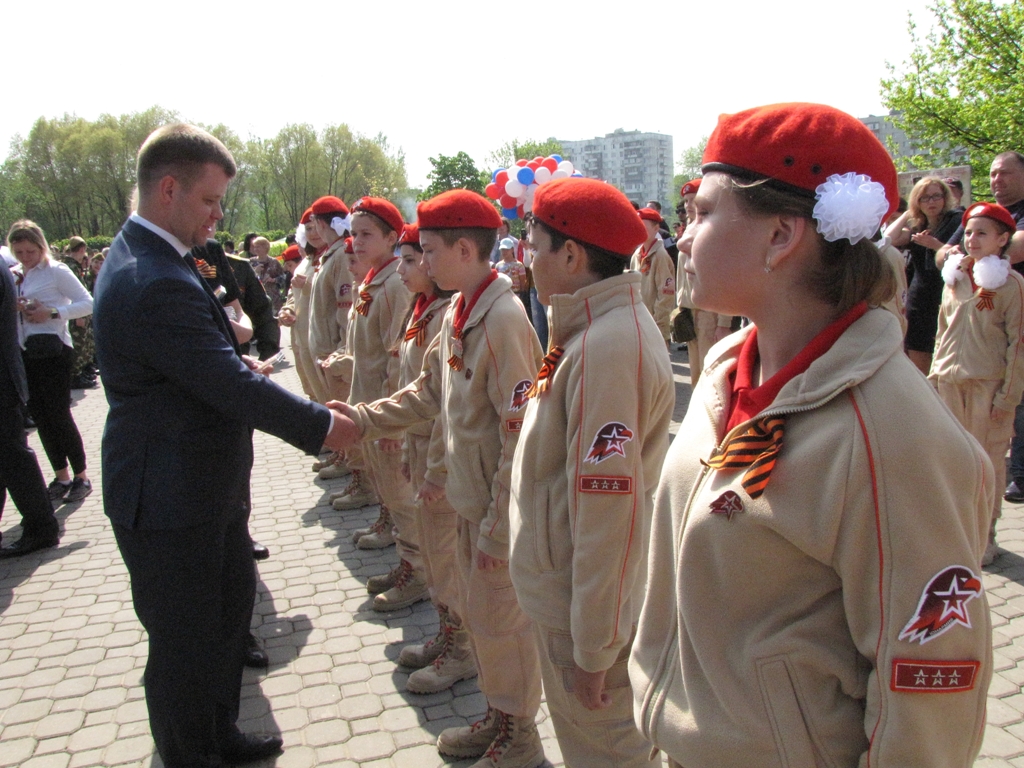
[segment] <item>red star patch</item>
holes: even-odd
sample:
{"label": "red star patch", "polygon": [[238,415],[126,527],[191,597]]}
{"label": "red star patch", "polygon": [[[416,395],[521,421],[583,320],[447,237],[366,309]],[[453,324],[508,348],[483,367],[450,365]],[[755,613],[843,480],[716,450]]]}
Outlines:
{"label": "red star patch", "polygon": [[743,511],[743,504],[739,495],[731,489],[724,493],[710,505],[710,510],[712,514],[721,514],[726,516],[727,520],[731,521],[734,515]]}

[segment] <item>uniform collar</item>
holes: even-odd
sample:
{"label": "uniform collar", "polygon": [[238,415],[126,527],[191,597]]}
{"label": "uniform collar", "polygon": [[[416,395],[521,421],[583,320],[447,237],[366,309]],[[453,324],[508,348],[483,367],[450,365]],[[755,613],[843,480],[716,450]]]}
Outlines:
{"label": "uniform collar", "polygon": [[580,289],[572,294],[557,294],[550,297],[551,344],[564,347],[571,338],[586,328],[597,317],[615,308],[634,305],[642,302],[640,291],[641,276],[635,272],[624,272],[623,274],[604,279]]}

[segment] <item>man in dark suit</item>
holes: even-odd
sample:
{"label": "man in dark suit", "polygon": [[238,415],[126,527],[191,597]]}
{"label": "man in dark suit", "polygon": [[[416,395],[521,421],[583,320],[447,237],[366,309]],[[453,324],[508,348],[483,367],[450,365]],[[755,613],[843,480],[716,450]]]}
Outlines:
{"label": "man in dark suit", "polygon": [[238,356],[233,334],[218,300],[202,279],[188,249],[206,243],[222,215],[220,202],[236,169],[230,153],[216,138],[193,126],[178,124],[157,129],[143,144],[138,157],[139,206],[114,241],[96,287],[94,317],[99,358],[110,408],[102,442],[105,508],[130,575],[135,611],[149,634],[149,655],[144,680],[152,734],[166,768],[188,768],[248,762],[277,752],[282,740],[242,734],[236,726],[245,642],[251,618],[256,580],[248,527],[248,485],[252,462],[251,429],[267,431],[312,454],[340,443],[342,424],[324,407],[293,395],[257,373],[258,362]]}
{"label": "man in dark suit", "polygon": [[22,516],[22,536],[18,541],[0,551],[0,557],[11,557],[54,546],[59,542],[59,525],[46,489],[46,484],[34,453],[27,443],[24,414],[24,407],[28,396],[26,379],[17,332],[17,297],[14,279],[6,263],[0,261],[0,513],[2,513],[8,491]]}

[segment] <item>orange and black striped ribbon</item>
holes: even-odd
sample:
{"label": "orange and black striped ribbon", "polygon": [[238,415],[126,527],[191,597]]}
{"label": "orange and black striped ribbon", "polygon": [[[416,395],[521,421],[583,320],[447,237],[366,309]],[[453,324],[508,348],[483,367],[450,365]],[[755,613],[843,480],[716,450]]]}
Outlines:
{"label": "orange and black striped ribbon", "polygon": [[355,307],[355,311],[364,317],[368,315],[369,309],[373,299],[372,295],[368,291],[364,290],[359,293],[359,300]]}
{"label": "orange and black striped ribbon", "polygon": [[993,300],[996,294],[995,291],[989,290],[982,290],[979,294],[979,299],[977,305],[978,311],[989,310],[994,310],[994,304]]}
{"label": "orange and black striped ribbon", "polygon": [[410,324],[405,335],[405,341],[414,341],[417,347],[423,346],[426,340],[427,326],[434,316],[433,311],[421,319]]}
{"label": "orange and black striped ribbon", "polygon": [[537,396],[545,391],[549,385],[549,381],[555,370],[564,352],[564,348],[560,346],[552,346],[542,360],[542,365],[535,381],[527,391],[525,395],[529,399]]}
{"label": "orange and black striped ribbon", "polygon": [[744,489],[753,500],[762,495],[767,485],[781,449],[785,420],[782,416],[759,418],[746,430],[730,439],[717,455],[702,463],[715,470],[747,469],[741,482]]}
{"label": "orange and black striped ribbon", "polygon": [[453,352],[446,363],[454,370],[458,372],[464,370],[465,364],[462,355],[462,343],[463,333],[461,329],[457,327],[453,329]]}

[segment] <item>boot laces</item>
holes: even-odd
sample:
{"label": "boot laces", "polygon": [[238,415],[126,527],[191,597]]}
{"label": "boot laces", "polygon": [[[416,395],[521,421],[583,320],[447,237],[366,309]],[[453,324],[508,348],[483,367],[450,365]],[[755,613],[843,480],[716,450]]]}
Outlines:
{"label": "boot laces", "polygon": [[401,560],[394,583],[394,588],[401,588],[405,586],[411,581],[413,574],[413,570],[411,564],[407,561]]}
{"label": "boot laces", "polygon": [[382,505],[380,515],[378,519],[371,527],[371,533],[383,534],[391,525],[390,513],[386,507]]}
{"label": "boot laces", "polygon": [[473,733],[479,730],[489,727],[490,724],[493,717],[498,716],[500,717],[500,713],[492,708],[489,705],[487,711],[482,718],[471,725],[470,733]]}
{"label": "boot laces", "polygon": [[511,717],[505,713],[498,711],[498,733],[484,756],[492,759],[496,759],[500,758],[502,753],[511,741]]}
{"label": "boot laces", "polygon": [[[444,664],[448,657],[448,654],[452,647],[454,640],[454,629],[449,621],[442,624],[441,631],[441,636],[442,650],[432,663],[436,670]],[[489,717],[490,709],[487,714],[482,722],[488,721]]]}

